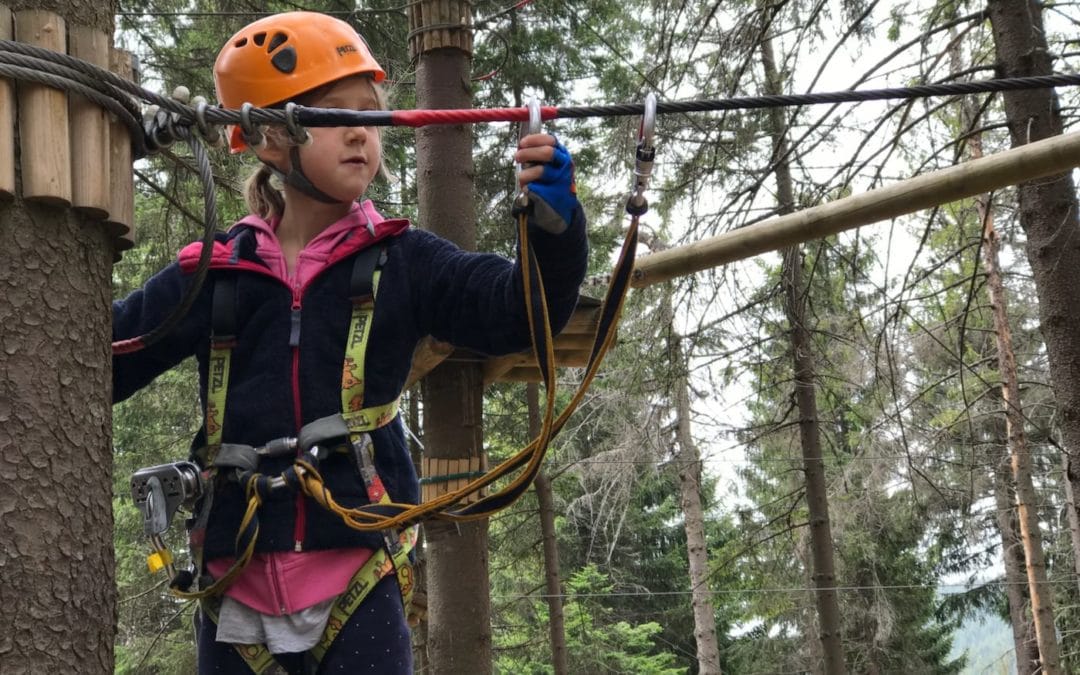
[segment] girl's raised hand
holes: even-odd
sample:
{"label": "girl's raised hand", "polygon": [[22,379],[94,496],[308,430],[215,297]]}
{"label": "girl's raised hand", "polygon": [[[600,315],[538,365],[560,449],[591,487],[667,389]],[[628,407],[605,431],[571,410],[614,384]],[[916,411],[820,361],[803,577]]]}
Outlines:
{"label": "girl's raised hand", "polygon": [[514,161],[525,167],[518,175],[519,186],[527,186],[531,196],[535,196],[534,217],[537,225],[552,233],[562,232],[572,222],[574,210],[579,207],[576,192],[573,161],[567,149],[559,143],[554,136],[547,134],[531,134],[520,138],[518,149],[514,155]]}

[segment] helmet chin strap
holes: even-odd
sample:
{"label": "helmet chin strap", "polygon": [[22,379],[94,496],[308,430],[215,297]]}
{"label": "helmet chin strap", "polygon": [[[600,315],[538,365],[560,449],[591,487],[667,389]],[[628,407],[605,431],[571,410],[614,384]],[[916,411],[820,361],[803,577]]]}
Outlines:
{"label": "helmet chin strap", "polygon": [[263,163],[285,184],[320,202],[328,204],[341,204],[345,202],[327,194],[315,186],[303,172],[300,158],[299,147],[294,145],[290,149],[290,157],[291,169],[287,175],[268,161]]}

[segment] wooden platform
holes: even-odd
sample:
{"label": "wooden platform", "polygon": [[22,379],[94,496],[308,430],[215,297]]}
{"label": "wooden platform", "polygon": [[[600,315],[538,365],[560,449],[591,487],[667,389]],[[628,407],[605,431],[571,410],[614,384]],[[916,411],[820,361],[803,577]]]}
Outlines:
{"label": "wooden platform", "polygon": [[[465,350],[455,349],[449,345],[427,338],[419,345],[414,353],[412,368],[405,387],[410,387],[445,360],[478,361],[483,363],[484,385],[508,381],[525,382],[541,382],[540,372],[531,351],[496,357],[488,357]],[[580,296],[575,311],[565,328],[554,340],[556,363],[559,368],[586,367],[600,316],[601,301],[587,296]]]}

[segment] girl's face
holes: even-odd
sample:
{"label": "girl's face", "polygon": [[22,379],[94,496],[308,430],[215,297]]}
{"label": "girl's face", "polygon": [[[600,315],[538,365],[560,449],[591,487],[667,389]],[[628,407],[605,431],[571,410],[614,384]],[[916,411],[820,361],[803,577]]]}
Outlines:
{"label": "girl's face", "polygon": [[[310,145],[300,148],[300,158],[304,173],[318,189],[345,203],[351,203],[364,193],[379,170],[381,159],[381,143],[378,131],[375,127],[309,127],[313,141]],[[368,77],[356,76],[331,84],[316,94],[304,104],[313,107],[359,110],[379,110],[379,103],[373,84]],[[278,156],[273,158],[275,164],[287,172],[290,164],[288,148],[271,148],[270,153]]]}

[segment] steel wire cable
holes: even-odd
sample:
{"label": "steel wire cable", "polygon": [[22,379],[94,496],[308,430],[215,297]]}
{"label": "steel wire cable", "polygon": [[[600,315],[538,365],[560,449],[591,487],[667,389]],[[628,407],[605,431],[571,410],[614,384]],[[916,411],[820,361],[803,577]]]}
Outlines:
{"label": "steel wire cable", "polygon": [[[802,94],[772,95],[679,101],[658,102],[656,114],[708,112],[868,101],[986,93],[1080,85],[1080,74],[1055,75],[918,85],[907,87],[864,90],[848,90]],[[306,126],[417,126],[487,122],[516,122],[528,120],[528,112],[523,108],[504,108],[449,110],[403,110],[390,113],[379,111],[353,111],[301,107],[296,108],[297,121]],[[626,116],[641,116],[644,112],[644,103],[584,106],[541,107],[542,120]]]}
{"label": "steel wire cable", "polygon": [[200,293],[205,279],[209,272],[218,215],[212,169],[205,146],[200,137],[187,127],[181,127],[176,130],[190,146],[198,171],[203,192],[204,212],[204,231],[199,259],[188,286],[177,305],[161,323],[149,332],[141,336],[111,343],[113,354],[125,354],[143,349],[163,339],[182,321]]}
{"label": "steel wire cable", "polygon": [[71,91],[95,103],[115,115],[128,129],[132,142],[132,150],[136,157],[144,157],[147,153],[144,131],[137,116],[122,103],[123,99],[115,96],[110,96],[77,79],[39,69],[14,64],[0,51],[0,74],[12,78],[35,82],[57,89]]}
{"label": "steel wire cable", "polygon": [[[661,102],[657,106],[657,114],[727,111],[824,104],[851,103],[893,99],[904,99],[1010,91],[1080,85],[1080,74],[1052,75],[955,82],[866,90],[848,90],[801,94],[771,95]],[[423,126],[441,124],[527,121],[528,115],[526,108],[508,108],[439,110],[357,111],[296,106],[294,122],[306,126]],[[196,125],[196,109],[174,99],[155,93],[92,64],[70,56],[20,42],[0,40],[0,54],[8,64],[14,61],[14,54],[36,59],[23,67],[46,69],[46,64],[65,66],[71,70],[56,75],[66,81],[48,81],[48,85],[64,88],[79,80],[71,76],[73,71],[95,78],[107,85],[106,91],[126,93],[176,115],[176,125]],[[583,106],[541,107],[541,116],[543,120],[599,117],[635,116],[644,114],[644,103]],[[251,107],[248,114],[250,124],[285,125],[287,118],[285,110]],[[203,117],[208,124],[243,124],[240,111],[208,106]],[[25,77],[27,73],[8,71],[14,77]]]}

